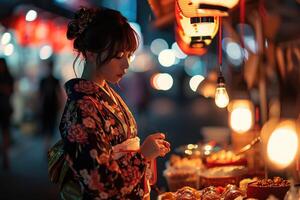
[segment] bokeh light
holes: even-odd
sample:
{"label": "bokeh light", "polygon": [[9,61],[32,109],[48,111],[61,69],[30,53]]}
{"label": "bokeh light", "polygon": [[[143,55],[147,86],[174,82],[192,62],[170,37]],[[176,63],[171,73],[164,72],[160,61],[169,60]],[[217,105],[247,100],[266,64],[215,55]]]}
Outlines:
{"label": "bokeh light", "polygon": [[10,42],[12,37],[10,33],[9,32],[5,32],[2,36],[1,39],[1,43],[2,45],[6,45]]}
{"label": "bokeh light", "polygon": [[253,121],[252,113],[250,109],[248,107],[241,105],[241,106],[234,108],[230,114],[230,125],[233,130],[238,133],[243,133],[247,131],[252,127]]}
{"label": "bokeh light", "polygon": [[228,42],[226,46],[226,52],[228,56],[230,62],[235,65],[240,65],[242,63],[243,59],[243,53],[241,48],[238,43],[232,42]]}
{"label": "bokeh light", "polygon": [[232,59],[236,60],[241,59],[242,55],[242,52],[240,47],[237,43],[233,42],[229,42],[226,47],[226,52],[228,56]]}
{"label": "bokeh light", "polygon": [[179,47],[177,43],[178,42],[174,42],[172,45],[172,47],[171,47],[174,52],[176,57],[180,59],[185,59],[187,56]]}
{"label": "bokeh light", "polygon": [[134,54],[129,66],[129,69],[134,72],[145,72],[153,68],[154,67],[153,56],[148,48],[143,48],[141,51],[137,52]]}
{"label": "bokeh light", "polygon": [[206,74],[206,69],[205,64],[199,57],[193,56],[189,56],[189,57],[185,59],[184,64],[184,69],[186,73],[190,76],[201,75],[205,76]]}
{"label": "bokeh light", "polygon": [[159,54],[158,59],[160,64],[165,67],[169,67],[173,65],[174,64],[175,64],[176,59],[174,51],[170,49],[166,49],[162,51]]}
{"label": "bokeh light", "polygon": [[167,90],[171,89],[171,88],[173,84],[173,79],[171,75],[167,73],[157,73],[153,75],[152,74],[151,80],[151,84],[154,89],[167,91]]}
{"label": "bokeh light", "polygon": [[52,47],[48,45],[44,45],[40,50],[39,54],[40,58],[40,59],[45,60],[49,58],[52,54],[53,52]]}
{"label": "bokeh light", "polygon": [[37,18],[37,12],[34,10],[29,10],[26,15],[25,19],[27,20],[25,21],[30,21],[28,22],[33,21]]}
{"label": "bokeh light", "polygon": [[244,39],[245,44],[249,49],[251,52],[256,53],[257,51],[257,45],[254,37],[250,36],[245,36]]}
{"label": "bokeh light", "polygon": [[283,168],[283,167],[287,167],[294,159],[297,153],[298,149],[298,140],[297,133],[295,127],[285,126],[276,129],[272,132],[267,144],[267,154],[271,162],[275,163],[277,166]]}
{"label": "bokeh light", "polygon": [[205,78],[201,75],[196,75],[192,77],[189,82],[190,88],[193,89],[191,90],[195,92],[197,89],[199,85]]}
{"label": "bokeh light", "polygon": [[14,50],[14,45],[10,43],[10,44],[5,45],[3,50],[4,54],[4,55],[9,56],[13,54]]}
{"label": "bokeh light", "polygon": [[161,54],[159,53],[164,50],[169,48],[168,45],[168,44],[164,39],[158,38],[154,40],[153,40],[150,46],[150,48],[153,54],[157,55]]}

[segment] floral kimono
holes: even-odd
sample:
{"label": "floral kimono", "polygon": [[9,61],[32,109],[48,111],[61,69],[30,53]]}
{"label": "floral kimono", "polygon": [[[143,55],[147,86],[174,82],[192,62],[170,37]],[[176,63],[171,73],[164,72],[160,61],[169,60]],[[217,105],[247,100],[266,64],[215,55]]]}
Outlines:
{"label": "floral kimono", "polygon": [[141,154],[137,151],[127,151],[120,155],[114,155],[113,148],[126,141],[136,138],[137,134],[137,129],[135,121],[131,113],[119,95],[107,84],[102,87],[91,81],[77,78],[69,81],[65,85],[68,98],[62,118],[60,126],[60,130],[64,145],[64,150],[66,155],[66,159],[75,180],[79,182],[83,191],[83,199],[127,199],[134,200],[143,199],[145,193],[144,188],[144,179],[147,163]]}

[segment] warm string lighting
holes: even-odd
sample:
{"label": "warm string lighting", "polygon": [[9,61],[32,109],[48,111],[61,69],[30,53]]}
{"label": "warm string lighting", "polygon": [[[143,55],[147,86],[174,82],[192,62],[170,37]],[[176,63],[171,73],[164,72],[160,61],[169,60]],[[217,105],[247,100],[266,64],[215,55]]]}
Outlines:
{"label": "warm string lighting", "polygon": [[229,97],[226,90],[225,79],[222,73],[222,19],[223,18],[219,17],[219,26],[220,24],[219,31],[219,42],[218,40],[219,45],[218,49],[219,59],[219,67],[220,67],[219,71],[219,75],[217,83],[217,86],[215,94],[215,102],[217,106],[221,108],[225,108],[228,105],[229,101]]}

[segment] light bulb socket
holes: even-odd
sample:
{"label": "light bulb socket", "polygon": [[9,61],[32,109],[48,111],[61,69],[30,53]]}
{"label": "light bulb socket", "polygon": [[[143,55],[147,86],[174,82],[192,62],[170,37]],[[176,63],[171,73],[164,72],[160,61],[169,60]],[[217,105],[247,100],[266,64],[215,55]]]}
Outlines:
{"label": "light bulb socket", "polygon": [[217,80],[218,86],[224,85],[225,87],[225,80],[224,76],[220,73]]}

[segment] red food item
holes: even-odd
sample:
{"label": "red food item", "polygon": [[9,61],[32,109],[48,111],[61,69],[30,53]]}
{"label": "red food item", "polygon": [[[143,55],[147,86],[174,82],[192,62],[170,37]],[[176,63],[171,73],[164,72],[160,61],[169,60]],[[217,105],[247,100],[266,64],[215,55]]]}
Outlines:
{"label": "red food item", "polygon": [[222,197],[221,196],[216,187],[211,186],[209,187],[208,187],[202,190],[202,196],[201,200],[218,200]]}
{"label": "red food item", "polygon": [[216,189],[220,195],[221,194],[225,191],[225,188],[220,186],[219,185]]}

